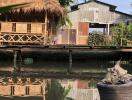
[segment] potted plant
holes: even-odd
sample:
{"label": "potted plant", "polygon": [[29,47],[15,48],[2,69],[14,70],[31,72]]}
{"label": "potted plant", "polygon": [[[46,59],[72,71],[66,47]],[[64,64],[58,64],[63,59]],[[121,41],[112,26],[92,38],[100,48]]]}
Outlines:
{"label": "potted plant", "polygon": [[120,67],[120,62],[119,60],[113,68],[108,68],[106,76],[102,81],[97,84],[97,88],[98,88],[101,100],[132,100],[132,85],[131,78],[132,80],[132,75],[128,74],[127,75],[127,70],[124,70],[124,69]]}

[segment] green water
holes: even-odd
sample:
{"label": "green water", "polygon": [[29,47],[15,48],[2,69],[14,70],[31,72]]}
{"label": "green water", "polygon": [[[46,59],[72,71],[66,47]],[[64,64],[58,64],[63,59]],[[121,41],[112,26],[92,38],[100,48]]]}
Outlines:
{"label": "green water", "polygon": [[[40,59],[42,60],[27,59],[26,57],[27,60],[25,64],[24,59],[23,58],[21,62],[17,62],[17,65],[19,68],[20,66],[22,71],[29,71],[46,72],[67,72],[68,66],[69,68],[69,64],[68,60],[63,61],[61,60],[46,60]],[[89,59],[82,60],[73,60],[71,71],[74,72],[79,73],[83,73],[88,72],[89,74],[92,73],[106,73],[107,68],[115,66],[116,60],[109,60]],[[7,60],[5,61],[0,61],[0,71],[12,71],[13,67],[13,63],[12,60]],[[5,97],[0,97],[0,100],[30,100],[43,100],[43,98],[41,97],[37,97],[33,96],[35,97],[11,97],[13,98]],[[132,74],[132,63],[128,60],[124,61],[122,61],[121,64],[122,67],[128,70],[129,73]],[[93,78],[86,80],[88,81],[92,81],[89,84],[90,87],[96,87],[96,83],[101,80],[99,80],[95,78]],[[73,79],[76,80],[78,79]]]}

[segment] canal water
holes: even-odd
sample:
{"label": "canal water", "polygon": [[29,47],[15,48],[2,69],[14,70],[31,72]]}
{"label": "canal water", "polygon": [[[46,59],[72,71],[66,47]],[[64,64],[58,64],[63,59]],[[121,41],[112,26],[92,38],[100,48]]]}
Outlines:
{"label": "canal water", "polygon": [[[113,67],[118,59],[119,58],[111,59],[105,59],[108,57],[106,57],[103,59],[97,58],[73,59],[72,64],[72,68],[70,68],[70,72],[72,73],[76,73],[81,76],[85,74],[82,73],[88,74],[90,75],[86,78],[81,77],[75,78],[73,77],[68,79],[60,77],[54,78],[62,84],[62,86],[68,86],[70,83],[71,87],[79,89],[87,89],[96,88],[96,83],[102,79],[105,75],[107,68]],[[38,72],[36,73],[47,72],[56,75],[56,73],[61,73],[69,75],[68,68],[69,70],[69,62],[68,58],[59,58],[55,57],[51,59],[42,58],[37,56],[32,55],[28,56],[24,56],[18,57],[17,63],[17,67],[21,67],[21,71],[26,72]],[[3,54],[0,59],[0,72],[12,72],[14,64],[13,63],[13,58],[11,55],[7,55],[3,56]],[[25,97],[4,97],[0,96],[0,100],[30,100],[28,99],[37,100],[43,100],[43,97],[31,97],[33,96]],[[132,74],[132,63],[131,59],[124,59],[122,60],[121,61],[121,66],[124,68],[128,70],[128,73]],[[102,74],[104,75],[99,77],[98,75]],[[95,76],[93,77],[92,78],[93,72]],[[50,79],[55,79],[51,77]]]}

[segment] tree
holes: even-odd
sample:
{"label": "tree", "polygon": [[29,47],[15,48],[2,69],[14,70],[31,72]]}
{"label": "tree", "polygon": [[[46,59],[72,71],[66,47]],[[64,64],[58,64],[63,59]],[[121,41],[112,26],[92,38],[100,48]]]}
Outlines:
{"label": "tree", "polygon": [[65,13],[65,14],[60,20],[57,27],[60,28],[62,26],[70,26],[71,28],[72,24],[72,23],[67,15],[67,11],[68,13],[67,8],[71,3],[73,3],[74,0],[59,0],[60,4],[64,7]]}
{"label": "tree", "polygon": [[59,0],[60,4],[64,7],[69,6],[72,2],[73,4],[73,0]]}
{"label": "tree", "polygon": [[132,41],[132,23],[129,23],[126,27],[126,33],[127,37],[126,37],[128,40]]}
{"label": "tree", "polygon": [[106,36],[100,32],[93,31],[89,36],[88,40],[88,44],[91,45],[101,46],[102,45],[106,45],[106,42],[108,41],[105,41],[109,39],[105,39],[108,37],[104,37]]}
{"label": "tree", "polygon": [[50,81],[52,82],[48,83],[47,92],[46,100],[67,100],[66,97],[68,94],[70,90],[70,86],[68,89],[63,88],[60,83],[56,80],[52,80]]}
{"label": "tree", "polygon": [[114,26],[111,28],[112,34],[112,40],[113,44],[114,44],[118,46],[127,45],[127,41],[130,40],[131,42],[132,38],[132,24],[131,23],[127,24],[122,22],[123,23],[119,23],[119,25]]}

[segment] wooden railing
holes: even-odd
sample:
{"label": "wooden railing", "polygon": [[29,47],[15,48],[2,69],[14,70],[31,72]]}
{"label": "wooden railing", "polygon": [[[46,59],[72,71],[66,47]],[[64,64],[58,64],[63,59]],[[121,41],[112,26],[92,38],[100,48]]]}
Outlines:
{"label": "wooden railing", "polygon": [[12,45],[17,44],[39,44],[39,45],[43,44],[43,45],[47,44],[47,40],[49,40],[47,29],[45,31],[45,23],[37,23],[21,22],[0,22],[0,43],[1,45],[4,44]]}

